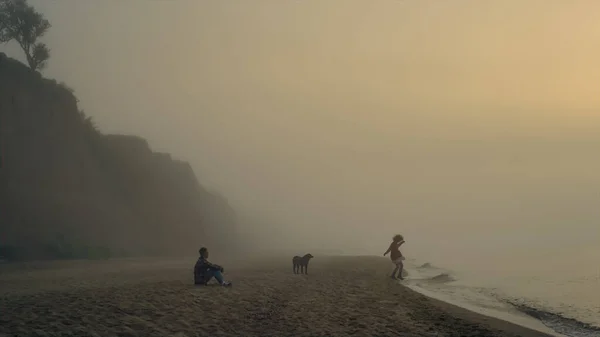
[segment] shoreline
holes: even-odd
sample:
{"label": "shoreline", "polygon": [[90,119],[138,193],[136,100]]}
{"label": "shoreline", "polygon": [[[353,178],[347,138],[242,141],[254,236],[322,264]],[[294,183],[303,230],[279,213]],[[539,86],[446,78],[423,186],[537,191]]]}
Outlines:
{"label": "shoreline", "polygon": [[547,326],[539,319],[527,314],[516,307],[514,307],[514,313],[505,312],[498,310],[489,308],[485,308],[455,300],[451,298],[423,288],[418,286],[408,285],[406,287],[424,296],[474,313],[483,316],[496,320],[498,320],[521,327],[525,329],[532,330],[548,335],[556,337],[569,337],[560,333]]}
{"label": "shoreline", "polygon": [[413,260],[410,278],[402,283],[413,290],[430,297],[488,316],[560,337],[597,337],[600,333],[600,326],[594,325],[569,316],[557,313],[542,306],[536,306],[535,301],[531,301],[532,297],[528,297],[527,292],[520,292],[521,297],[516,297],[488,285],[472,283],[474,277],[435,266],[428,263],[421,265]]}
{"label": "shoreline", "polygon": [[0,268],[0,298],[5,314],[0,317],[0,335],[53,336],[69,334],[84,336],[226,336],[399,336],[546,337],[551,335],[497,318],[484,315],[422,294],[388,279],[389,262],[386,258],[363,256],[317,256],[310,264],[309,275],[294,275],[291,270],[291,259],[280,257],[257,261],[239,261],[226,264],[226,278],[234,281],[233,289],[216,286],[200,287],[191,286],[191,269],[194,261],[177,261],[117,260],[96,264],[80,261],[54,268],[50,262],[42,268],[6,271]]}

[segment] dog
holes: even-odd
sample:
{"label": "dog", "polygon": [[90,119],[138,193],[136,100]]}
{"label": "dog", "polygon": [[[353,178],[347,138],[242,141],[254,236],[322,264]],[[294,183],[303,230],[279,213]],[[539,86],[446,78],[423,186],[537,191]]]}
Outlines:
{"label": "dog", "polygon": [[310,254],[307,254],[302,257],[298,256],[294,256],[293,259],[293,268],[294,274],[300,274],[298,273],[308,274],[307,270],[310,259],[314,258],[314,256],[309,253]]}

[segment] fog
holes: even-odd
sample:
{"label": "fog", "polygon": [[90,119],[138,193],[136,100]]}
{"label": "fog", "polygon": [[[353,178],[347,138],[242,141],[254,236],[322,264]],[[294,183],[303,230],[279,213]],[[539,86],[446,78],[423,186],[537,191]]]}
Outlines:
{"label": "fog", "polygon": [[[184,1],[67,1],[29,0],[30,4],[45,14],[53,26],[44,39],[53,52],[45,75],[73,86],[82,108],[94,118],[103,131],[129,133],[146,137],[153,147],[191,162],[200,182],[226,196],[241,216],[240,232],[249,242],[264,249],[333,249],[348,253],[383,254],[393,234],[402,233],[408,241],[403,250],[407,256],[444,263],[465,263],[515,255],[544,256],[566,250],[591,249],[600,243],[599,209],[600,199],[600,122],[598,89],[600,49],[600,2],[546,0],[456,1],[284,1],[276,0]],[[22,56],[14,45],[1,46],[10,56]]]}

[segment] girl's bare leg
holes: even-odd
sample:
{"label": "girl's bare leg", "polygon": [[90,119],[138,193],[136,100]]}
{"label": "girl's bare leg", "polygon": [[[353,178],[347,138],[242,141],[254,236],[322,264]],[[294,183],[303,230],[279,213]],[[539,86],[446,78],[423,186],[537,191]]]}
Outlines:
{"label": "girl's bare leg", "polygon": [[404,279],[402,275],[403,267],[403,262],[399,262],[397,265],[397,269],[399,269],[398,278],[398,279],[402,280]]}
{"label": "girl's bare leg", "polygon": [[391,278],[394,279],[396,278],[396,273],[399,269],[399,267],[397,264],[391,275]]}

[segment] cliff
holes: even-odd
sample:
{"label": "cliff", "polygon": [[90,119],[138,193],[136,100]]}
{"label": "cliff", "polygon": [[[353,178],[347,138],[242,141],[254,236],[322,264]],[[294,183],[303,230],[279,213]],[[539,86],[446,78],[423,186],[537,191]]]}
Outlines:
{"label": "cliff", "polygon": [[235,213],[224,198],[209,192],[199,184],[189,163],[172,159],[169,154],[153,152],[145,139],[135,136],[102,134],[79,108],[77,99],[68,87],[53,80],[46,79],[19,62],[0,53],[0,256],[11,259],[64,258],[77,258],[131,255],[195,253],[199,245],[213,245],[230,240],[235,227]]}

